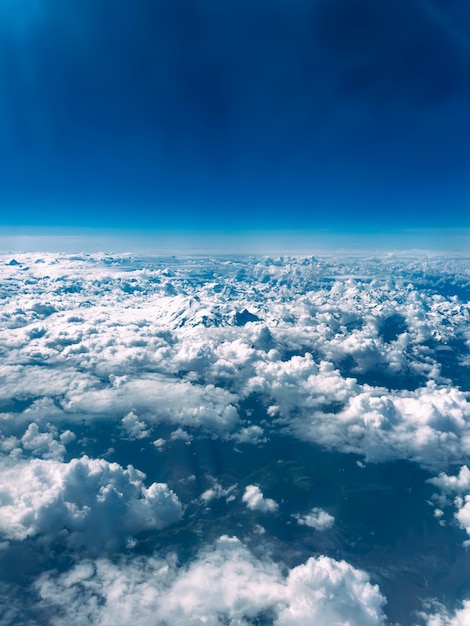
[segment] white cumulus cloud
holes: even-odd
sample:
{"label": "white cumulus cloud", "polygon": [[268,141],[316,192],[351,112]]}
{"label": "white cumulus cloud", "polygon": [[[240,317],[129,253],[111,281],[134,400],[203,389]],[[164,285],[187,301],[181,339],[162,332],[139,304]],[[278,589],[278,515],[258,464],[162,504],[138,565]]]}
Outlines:
{"label": "white cumulus cloud", "polygon": [[269,498],[265,498],[259,486],[255,485],[248,485],[242,497],[242,500],[250,510],[267,513],[277,511],[279,507],[278,503]]}
{"label": "white cumulus cloud", "polygon": [[308,513],[304,515],[294,514],[294,517],[299,525],[305,525],[320,531],[330,529],[333,525],[335,520],[334,517],[322,509],[317,507],[315,507]]}
{"label": "white cumulus cloud", "polygon": [[[321,626],[378,626],[384,623],[383,609],[384,599],[378,587],[370,583],[368,575],[345,562],[324,557],[312,558],[285,573],[269,559],[260,560],[252,555],[239,540],[233,537],[222,536],[212,548],[205,548],[194,561],[178,569],[176,557],[142,557],[122,558],[117,562],[102,559],[81,562],[64,574],[48,573],[42,575],[37,582],[36,589],[42,600],[42,606],[53,613],[51,621],[54,626],[65,622],[80,626],[91,623],[106,626],[127,626],[132,623],[154,626],[165,624],[176,626],[214,625],[247,626],[256,619],[269,616],[274,626],[304,626],[311,623]],[[61,610],[58,616],[54,618],[55,610]]]}
{"label": "white cumulus cloud", "polygon": [[436,602],[428,603],[428,614],[421,612],[420,617],[425,625],[426,626],[468,626],[470,623],[470,600],[465,600],[454,612],[450,612],[442,605]]}
{"label": "white cumulus cloud", "polygon": [[145,475],[130,465],[125,469],[118,464],[99,459],[84,457],[67,463],[51,460],[34,459],[2,468],[2,485],[0,489],[0,533],[8,540],[23,540],[32,536],[48,542],[63,539],[70,548],[84,548],[92,552],[119,548],[132,536],[144,530],[161,529],[180,520],[182,513],[182,507],[177,497],[166,484],[154,483],[147,488],[144,483]]}

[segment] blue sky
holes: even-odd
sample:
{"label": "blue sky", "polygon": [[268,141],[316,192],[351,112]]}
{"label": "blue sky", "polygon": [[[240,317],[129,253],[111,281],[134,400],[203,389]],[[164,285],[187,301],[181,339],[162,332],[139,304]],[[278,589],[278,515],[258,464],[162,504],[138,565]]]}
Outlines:
{"label": "blue sky", "polygon": [[3,0],[0,13],[0,226],[15,227],[211,231],[275,230],[388,231],[410,228],[462,228],[470,226],[468,171],[470,164],[470,10],[456,0],[280,0],[243,2],[204,0],[67,0],[23,1]]}

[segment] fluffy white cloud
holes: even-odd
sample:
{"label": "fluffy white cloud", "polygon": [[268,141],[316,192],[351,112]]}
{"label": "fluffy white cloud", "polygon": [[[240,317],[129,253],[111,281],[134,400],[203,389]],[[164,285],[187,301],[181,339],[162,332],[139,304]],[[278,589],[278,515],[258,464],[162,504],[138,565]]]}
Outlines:
{"label": "fluffy white cloud", "polygon": [[441,472],[437,477],[428,480],[429,483],[434,485],[440,489],[443,493],[451,495],[454,494],[461,494],[470,491],[470,469],[465,465],[461,467],[457,476],[448,476],[445,472]]}
{"label": "fluffy white cloud", "polygon": [[250,425],[242,428],[232,436],[236,442],[240,443],[261,444],[265,443],[267,439],[264,435],[264,429],[257,425]]}
{"label": "fluffy white cloud", "polygon": [[421,612],[420,617],[426,626],[468,626],[470,623],[470,600],[467,600],[462,603],[461,607],[456,609],[453,613],[449,612],[444,606],[438,603],[428,603],[428,614]]}
{"label": "fluffy white cloud", "polygon": [[48,543],[57,540],[65,541],[70,548],[84,548],[92,552],[116,549],[125,544],[130,537],[144,530],[161,529],[180,520],[182,513],[182,507],[177,497],[166,484],[154,483],[147,488],[144,484],[145,475],[131,466],[125,469],[116,463],[84,457],[67,463],[50,460],[35,459],[2,468],[2,485],[0,491],[0,531],[4,538],[12,540],[23,540],[29,537],[35,537]]}
{"label": "fluffy white cloud", "polygon": [[[152,625],[167,624],[174,626],[205,624],[211,626],[226,624],[233,626],[247,626],[254,619],[269,615],[275,626],[303,626],[308,623],[328,626],[350,624],[354,626],[378,626],[384,622],[383,611],[384,599],[377,586],[371,584],[367,575],[344,562],[325,557],[311,558],[304,564],[294,568],[284,574],[280,567],[268,559],[258,560],[237,539],[223,536],[212,549],[206,549],[189,565],[178,568],[176,558],[171,556],[164,560],[154,557],[121,558],[117,563],[104,559],[82,562],[66,573],[59,575],[52,573],[42,575],[35,585],[43,604],[52,615],[52,624],[67,622],[80,626],[91,623],[106,625],[124,626],[132,622]],[[54,617],[57,608],[61,612]]]}
{"label": "fluffy white cloud", "polygon": [[170,440],[175,441],[179,440],[183,441],[187,443],[190,443],[192,439],[191,435],[187,432],[181,428],[179,428],[172,432],[170,436]]}
{"label": "fluffy white cloud", "polygon": [[[459,524],[466,532],[470,537],[470,471],[467,465],[461,467],[457,476],[450,476],[443,472],[437,477],[428,480],[429,483],[434,485],[439,488],[441,494],[434,494],[432,500],[438,504],[441,508],[452,507],[455,509],[455,518]],[[435,509],[434,513],[437,518],[443,517],[444,512],[440,509]],[[470,545],[470,539],[464,545]]]}
{"label": "fluffy white cloud", "polygon": [[208,385],[202,385],[154,374],[146,374],[134,379],[122,382],[118,387],[107,387],[99,389],[90,389],[86,394],[70,392],[67,399],[63,404],[67,412],[80,415],[109,416],[117,413],[136,412],[144,414],[147,423],[165,421],[195,427],[202,427],[221,434],[232,429],[238,421],[238,414],[234,405],[237,397],[223,389]]}
{"label": "fluffy white cloud", "polygon": [[212,500],[216,499],[223,498],[228,502],[233,501],[235,498],[234,492],[236,491],[236,485],[233,485],[225,489],[217,480],[212,478],[213,483],[211,487],[203,492],[200,497],[203,502],[208,503]]}
{"label": "fluffy white cloud", "polygon": [[305,525],[320,531],[330,529],[333,525],[335,520],[333,516],[329,514],[321,508],[315,507],[308,513],[304,515],[294,514],[294,517],[299,525]]}
{"label": "fluffy white cloud", "polygon": [[131,410],[121,421],[122,427],[126,434],[130,439],[142,439],[146,438],[150,435],[150,431],[147,429],[147,425],[144,421],[139,419],[135,413]]}
{"label": "fluffy white cloud", "polygon": [[470,452],[470,406],[467,393],[450,386],[439,386],[432,381],[414,391],[393,391],[365,384],[360,385],[354,378],[344,378],[331,364],[323,361],[318,364],[309,353],[302,357],[294,357],[288,361],[257,362],[257,376],[250,380],[251,389],[273,399],[267,413],[274,418],[279,418],[300,438],[346,452],[356,452],[375,462],[396,458],[408,458],[427,466],[439,467],[466,457]]}
{"label": "fluffy white cloud", "polygon": [[43,458],[54,458],[58,459],[62,458],[65,451],[64,443],[70,443],[74,438],[74,434],[69,430],[65,431],[61,434],[59,439],[57,439],[57,431],[54,427],[45,432],[40,432],[38,425],[35,423],[31,423],[21,438],[21,443],[23,450]]}
{"label": "fluffy white cloud", "polygon": [[[25,456],[34,456],[46,459],[62,459],[66,451],[66,446],[76,439],[75,433],[67,429],[60,433],[57,427],[48,423],[42,424],[39,419],[40,426],[35,422],[31,422],[22,434],[21,430],[25,426],[21,422],[17,424],[6,424],[5,432],[0,437],[0,449],[3,453],[8,454],[13,458],[18,459]],[[12,434],[8,435],[8,432],[15,432],[16,436]]]}
{"label": "fluffy white cloud", "polygon": [[265,498],[259,486],[255,485],[248,485],[242,497],[242,500],[250,510],[267,513],[277,511],[279,507],[278,503],[269,498]]}
{"label": "fluffy white cloud", "polygon": [[276,626],[302,626],[308,623],[313,623],[319,626],[341,625],[346,624],[368,626],[383,623],[382,608],[384,600],[376,586],[370,584],[367,574],[352,567],[344,561],[339,561],[323,556],[316,559],[311,557],[306,563],[291,570],[287,580],[289,604],[280,611]]}

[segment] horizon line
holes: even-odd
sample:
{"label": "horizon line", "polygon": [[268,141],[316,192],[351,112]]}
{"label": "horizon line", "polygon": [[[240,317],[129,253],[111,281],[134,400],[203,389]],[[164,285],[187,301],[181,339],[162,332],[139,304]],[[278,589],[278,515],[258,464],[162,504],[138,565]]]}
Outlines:
{"label": "horizon line", "polygon": [[405,228],[393,230],[370,229],[352,232],[328,229],[278,229],[266,230],[256,229],[233,231],[150,230],[89,228],[0,227],[0,252],[5,254],[17,252],[98,253],[102,252],[156,254],[306,254],[342,252],[359,253],[401,253],[405,252],[418,254],[435,253],[467,253],[470,257],[470,228]]}

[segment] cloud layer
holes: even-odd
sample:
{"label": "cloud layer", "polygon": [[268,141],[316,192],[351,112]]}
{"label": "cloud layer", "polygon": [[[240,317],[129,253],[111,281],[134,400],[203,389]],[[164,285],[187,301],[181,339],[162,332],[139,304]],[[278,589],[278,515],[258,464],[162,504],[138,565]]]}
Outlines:
{"label": "cloud layer", "polygon": [[[385,528],[399,554],[383,565],[366,559],[363,554],[378,554],[382,520],[371,504],[414,492],[423,496],[408,525],[397,519],[399,527],[414,532],[421,521],[431,534],[461,532],[457,551],[470,533],[470,388],[469,279],[465,260],[433,257],[255,258],[138,258],[131,255],[24,255],[0,257],[0,354],[0,470],[0,563],[19,564],[30,553],[30,569],[0,586],[0,594],[12,598],[8,626],[46,614],[48,623],[148,624],[266,624],[289,626],[308,623],[365,626],[386,623],[387,603],[374,582],[395,581],[402,567],[419,581],[423,571],[412,555],[401,556],[399,538]],[[429,591],[413,581],[413,607],[423,609],[422,621],[431,626],[462,624],[468,608],[465,597],[457,608],[441,606],[433,587],[426,605],[419,604]],[[398,468],[392,481],[387,474],[389,467]],[[326,466],[313,471],[317,459]],[[340,479],[346,466],[352,475]]]}
{"label": "cloud layer", "polygon": [[[224,261],[206,259],[184,263],[171,259],[140,261],[130,257],[84,256],[80,257],[24,255],[1,265],[5,294],[0,335],[6,353],[0,370],[4,381],[0,397],[5,408],[0,415],[7,446],[21,448],[20,440],[32,423],[51,433],[51,424],[98,419],[118,421],[129,438],[150,438],[153,425],[165,422],[243,441],[262,442],[270,428],[282,423],[295,436],[343,451],[360,453],[373,462],[387,458],[409,458],[425,465],[445,466],[449,462],[463,462],[470,452],[470,412],[466,380],[470,340],[468,334],[468,280],[458,260],[399,260],[393,259],[332,261],[311,259]],[[240,406],[254,396],[261,397],[267,413],[264,423],[240,415]],[[428,272],[431,287],[422,289],[423,271]],[[59,455],[60,449],[46,451],[43,443],[44,454]]]}

